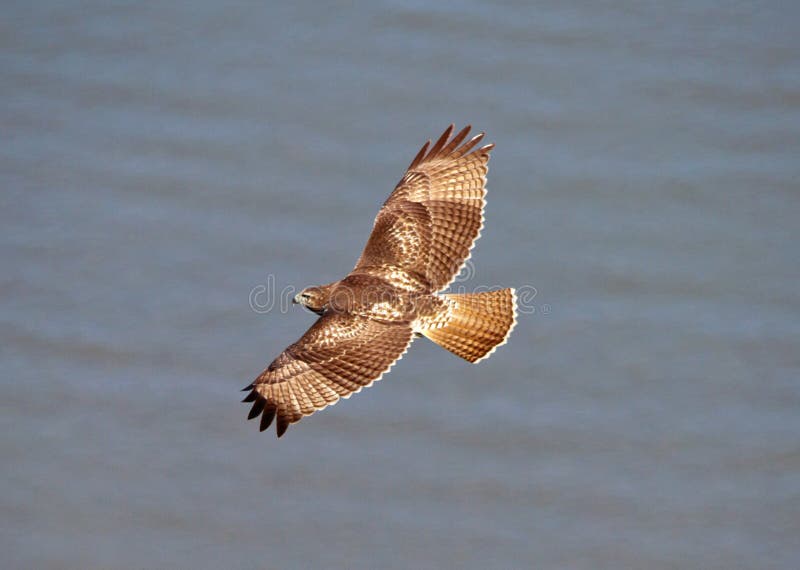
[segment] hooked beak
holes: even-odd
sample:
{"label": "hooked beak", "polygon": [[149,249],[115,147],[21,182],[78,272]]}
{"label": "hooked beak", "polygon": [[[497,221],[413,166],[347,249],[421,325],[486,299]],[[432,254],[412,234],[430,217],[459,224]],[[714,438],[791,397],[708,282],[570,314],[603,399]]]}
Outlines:
{"label": "hooked beak", "polygon": [[299,304],[298,295],[297,295],[292,298],[292,304]]}

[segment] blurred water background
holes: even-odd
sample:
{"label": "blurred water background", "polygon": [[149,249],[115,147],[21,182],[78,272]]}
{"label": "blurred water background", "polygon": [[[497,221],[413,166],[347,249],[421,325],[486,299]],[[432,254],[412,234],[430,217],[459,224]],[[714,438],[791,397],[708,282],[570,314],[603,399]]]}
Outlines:
{"label": "blurred water background", "polygon": [[[800,40],[797,2],[454,2],[294,3],[54,2],[5,2],[0,27],[0,333],[0,556],[6,568],[659,568],[797,568],[800,564]],[[367,238],[375,213],[423,141],[452,123],[471,123],[497,145],[491,164],[486,226],[473,254],[475,272],[461,284],[536,288],[510,342],[486,362],[473,367],[422,339],[377,386],[291,428],[281,441],[246,420],[239,390],[314,321],[304,310],[257,312],[250,308],[249,293],[274,277],[275,290],[332,281],[349,271]]]}

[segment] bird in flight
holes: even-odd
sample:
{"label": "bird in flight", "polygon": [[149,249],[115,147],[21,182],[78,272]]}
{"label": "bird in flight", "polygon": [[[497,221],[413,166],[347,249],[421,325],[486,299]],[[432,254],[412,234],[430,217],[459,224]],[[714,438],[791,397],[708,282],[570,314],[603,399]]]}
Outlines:
{"label": "bird in flight", "polygon": [[478,146],[484,136],[483,132],[469,139],[470,125],[455,134],[452,124],[432,146],[426,141],[378,213],[370,237],[353,270],[344,279],[323,285],[308,287],[295,296],[293,301],[321,316],[300,339],[281,353],[244,391],[250,391],[243,401],[253,403],[248,419],[260,416],[260,430],[265,430],[276,420],[278,438],[282,436],[290,425],[375,383],[403,356],[414,338],[422,335],[473,364],[486,357],[507,340],[516,322],[516,298],[514,288],[462,294],[443,293],[458,275],[483,227],[488,163],[493,144]]}

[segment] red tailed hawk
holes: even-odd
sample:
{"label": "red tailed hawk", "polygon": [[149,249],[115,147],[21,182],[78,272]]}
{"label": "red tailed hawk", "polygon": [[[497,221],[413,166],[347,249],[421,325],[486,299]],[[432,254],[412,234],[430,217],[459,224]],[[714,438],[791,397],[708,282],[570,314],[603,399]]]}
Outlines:
{"label": "red tailed hawk", "polygon": [[288,426],[373,384],[400,359],[416,336],[422,335],[473,364],[486,357],[506,341],[516,322],[516,299],[514,288],[470,294],[441,294],[459,273],[482,229],[487,166],[493,143],[478,147],[484,133],[467,140],[470,125],[451,138],[454,128],[452,124],[432,146],[426,141],[379,212],[365,248],[351,273],[340,281],[304,289],[293,300],[321,316],[301,338],[280,354],[244,391],[250,391],[244,401],[253,403],[248,419],[261,415],[260,428],[263,432],[276,419],[278,437],[283,435]]}

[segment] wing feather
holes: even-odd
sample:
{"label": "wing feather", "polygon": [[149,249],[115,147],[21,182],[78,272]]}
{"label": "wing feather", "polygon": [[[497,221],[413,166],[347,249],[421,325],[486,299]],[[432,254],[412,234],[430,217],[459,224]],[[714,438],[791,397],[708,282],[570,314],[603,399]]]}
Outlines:
{"label": "wing feather", "polygon": [[432,146],[427,141],[412,161],[405,174],[376,217],[371,235],[353,273],[365,273],[383,277],[399,271],[404,273],[403,283],[417,285],[426,293],[444,290],[459,273],[482,229],[486,178],[489,156],[494,144],[477,147],[485,135],[481,133],[467,140],[471,127],[467,126],[453,136],[454,126],[450,125]]}
{"label": "wing feather", "polygon": [[279,355],[259,377],[246,389],[251,391],[243,401],[254,402],[247,419],[252,419],[263,413],[260,427],[263,432],[277,417],[277,431],[279,438],[291,424],[361,390],[379,379],[406,351],[413,338],[411,327],[408,322],[388,323],[353,314],[326,313],[296,342]]}

